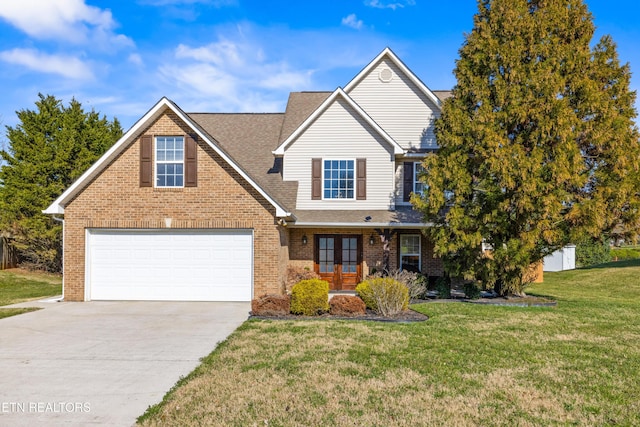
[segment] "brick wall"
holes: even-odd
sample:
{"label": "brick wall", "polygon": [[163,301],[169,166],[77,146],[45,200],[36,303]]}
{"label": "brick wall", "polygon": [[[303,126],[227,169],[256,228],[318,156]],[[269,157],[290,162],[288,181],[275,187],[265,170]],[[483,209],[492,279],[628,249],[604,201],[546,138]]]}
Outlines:
{"label": "brick wall", "polygon": [[[280,288],[280,274],[286,261],[287,254],[281,244],[286,241],[286,235],[276,223],[274,217],[275,209],[208,146],[202,141],[198,141],[198,186],[192,188],[164,189],[139,186],[140,139],[136,139],[98,176],[73,200],[65,208],[65,300],[84,301],[85,251],[85,228],[166,228],[165,218],[171,218],[171,228],[248,228],[254,230],[254,295],[278,292]],[[180,135],[192,133],[191,129],[182,123],[175,114],[169,111],[140,134],[153,135]]]}

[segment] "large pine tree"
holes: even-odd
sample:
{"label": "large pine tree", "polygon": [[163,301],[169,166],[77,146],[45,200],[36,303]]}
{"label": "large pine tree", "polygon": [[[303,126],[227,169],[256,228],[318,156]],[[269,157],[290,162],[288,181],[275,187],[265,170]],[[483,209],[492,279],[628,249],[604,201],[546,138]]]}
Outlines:
{"label": "large pine tree", "polygon": [[94,111],[85,112],[80,103],[73,99],[66,108],[56,97],[39,94],[39,99],[36,103],[37,110],[22,110],[17,112],[20,123],[15,127],[7,127],[8,149],[0,152],[4,163],[0,169],[0,230],[11,237],[21,260],[35,267],[53,271],[61,269],[61,225],[41,212],[70,185],[122,135],[122,129],[116,118],[111,122]]}
{"label": "large pine tree", "polygon": [[[634,110],[635,93],[629,90],[630,71],[628,65],[620,65],[613,40],[607,36],[591,47],[594,28],[592,16],[582,0],[480,0],[472,31],[461,48],[455,70],[457,81],[452,97],[444,103],[441,117],[435,125],[440,151],[426,159],[424,181],[428,187],[422,198],[414,197],[413,202],[435,226],[427,230],[435,243],[436,253],[444,257],[449,273],[480,277],[502,294],[521,293],[526,285],[528,267],[555,250],[586,235],[600,236],[623,224],[635,229],[638,214],[640,182],[640,148]],[[479,252],[482,242],[493,248],[489,255]]]}

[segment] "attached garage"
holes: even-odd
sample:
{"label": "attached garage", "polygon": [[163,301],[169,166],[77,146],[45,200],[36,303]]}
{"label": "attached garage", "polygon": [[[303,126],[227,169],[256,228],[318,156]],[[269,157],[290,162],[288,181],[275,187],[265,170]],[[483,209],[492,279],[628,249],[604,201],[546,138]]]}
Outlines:
{"label": "attached garage", "polygon": [[86,244],[85,300],[151,300],[174,301],[250,301],[252,297],[253,273],[253,231],[244,229],[183,229],[179,230],[155,229],[87,229]]}

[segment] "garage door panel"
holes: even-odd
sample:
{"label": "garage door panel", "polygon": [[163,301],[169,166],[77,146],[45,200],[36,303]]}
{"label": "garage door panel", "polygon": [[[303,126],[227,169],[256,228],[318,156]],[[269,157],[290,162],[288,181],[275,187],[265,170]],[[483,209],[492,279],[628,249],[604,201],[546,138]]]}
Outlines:
{"label": "garage door panel", "polygon": [[253,267],[253,238],[251,230],[89,230],[87,237],[87,283],[91,300],[169,300],[202,301],[249,301],[252,295]]}

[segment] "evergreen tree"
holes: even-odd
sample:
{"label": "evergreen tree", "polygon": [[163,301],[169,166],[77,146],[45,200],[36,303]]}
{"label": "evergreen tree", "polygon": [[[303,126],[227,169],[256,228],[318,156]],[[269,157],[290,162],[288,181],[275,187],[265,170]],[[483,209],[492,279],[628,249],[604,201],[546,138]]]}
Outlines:
{"label": "evergreen tree", "polygon": [[31,266],[52,271],[59,271],[61,267],[61,225],[41,212],[68,187],[122,135],[122,129],[116,118],[111,122],[94,111],[86,113],[79,102],[73,99],[66,108],[61,101],[52,96],[39,94],[36,110],[22,110],[17,112],[20,123],[15,127],[7,127],[8,148],[0,152],[4,163],[0,169],[0,230],[12,237],[20,259]]}
{"label": "evergreen tree", "polygon": [[[426,159],[423,180],[427,187],[422,198],[414,196],[413,202],[434,225],[428,232],[435,243],[436,254],[444,257],[450,273],[480,278],[503,294],[520,294],[526,286],[529,266],[566,244],[586,236],[600,237],[622,223],[634,230],[637,224],[640,182],[640,148],[634,108],[635,93],[629,90],[630,71],[628,65],[620,65],[612,38],[605,36],[592,48],[591,43],[594,32],[592,17],[581,0],[480,0],[472,31],[461,48],[455,70],[457,81],[452,97],[444,102],[441,118],[435,123],[439,151]],[[487,255],[479,251],[483,241],[493,249]]]}

